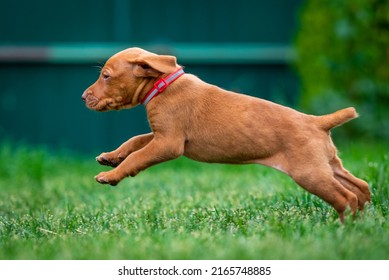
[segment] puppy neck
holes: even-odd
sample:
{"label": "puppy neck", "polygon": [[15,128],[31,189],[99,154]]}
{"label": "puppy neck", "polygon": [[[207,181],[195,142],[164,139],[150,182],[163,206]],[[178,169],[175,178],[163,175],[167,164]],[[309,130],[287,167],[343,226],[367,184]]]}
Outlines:
{"label": "puppy neck", "polygon": [[155,81],[155,79],[153,79],[145,78],[140,84],[137,88],[132,98],[132,102],[130,102],[134,105],[140,104],[141,102],[141,101],[148,92],[152,85]]}

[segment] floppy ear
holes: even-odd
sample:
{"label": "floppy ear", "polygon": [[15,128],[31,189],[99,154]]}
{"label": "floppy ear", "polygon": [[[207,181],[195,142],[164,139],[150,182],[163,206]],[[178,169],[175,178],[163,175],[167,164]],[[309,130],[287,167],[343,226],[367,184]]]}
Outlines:
{"label": "floppy ear", "polygon": [[156,77],[162,74],[172,73],[176,70],[178,66],[176,62],[176,57],[167,55],[145,54],[147,55],[142,55],[134,60],[135,61],[131,62],[135,64],[134,69],[134,75],[138,77]]}

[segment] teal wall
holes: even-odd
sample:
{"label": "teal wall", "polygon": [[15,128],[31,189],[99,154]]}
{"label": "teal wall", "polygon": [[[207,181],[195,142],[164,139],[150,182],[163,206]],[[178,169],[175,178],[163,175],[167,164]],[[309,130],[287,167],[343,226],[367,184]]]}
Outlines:
{"label": "teal wall", "polygon": [[102,1],[98,0],[90,1],[29,1],[1,0],[0,16],[0,138],[18,140],[58,147],[65,147],[85,152],[93,152],[112,149],[131,136],[148,131],[148,124],[142,106],[126,111],[99,113],[87,110],[80,98],[85,88],[98,78],[98,70],[94,66],[103,64],[106,59],[120,49],[133,46],[140,46],[156,52],[176,55],[179,63],[185,66],[187,71],[195,74],[207,81],[229,89],[292,105],[296,102],[298,91],[298,81],[289,66],[294,54],[290,47],[297,24],[298,11],[301,1],[282,0],[250,1],[132,1],[128,0]]}
{"label": "teal wall", "polygon": [[297,16],[297,9],[302,1],[294,0],[223,0],[168,0],[164,1],[150,0],[144,1],[136,0],[69,0],[65,1],[43,0],[1,0],[0,19],[1,29],[1,41],[9,43],[93,42],[160,42],[164,43],[173,42],[260,42],[283,43],[289,42],[292,38]]}

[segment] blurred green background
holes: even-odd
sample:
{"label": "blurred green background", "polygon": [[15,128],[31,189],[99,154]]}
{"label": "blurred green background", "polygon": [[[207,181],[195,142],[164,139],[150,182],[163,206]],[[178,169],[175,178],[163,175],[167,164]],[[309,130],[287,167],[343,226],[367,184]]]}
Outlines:
{"label": "blurred green background", "polygon": [[389,1],[383,0],[361,0],[345,1],[331,0],[325,1],[311,0],[306,3],[300,19],[300,23],[295,43],[298,58],[295,64],[301,78],[302,96],[300,103],[306,111],[322,114],[350,105],[356,107],[361,116],[358,120],[352,122],[338,131],[345,131],[358,137],[389,140]]}
{"label": "blurred green background", "polygon": [[52,1],[2,0],[0,12],[0,139],[22,140],[29,143],[68,148],[87,153],[112,149],[130,137],[149,130],[143,107],[117,112],[100,113],[89,111],[80,99],[82,92],[98,78],[98,67],[117,51],[128,47],[139,46],[154,52],[175,55],[188,72],[195,74],[206,81],[228,89],[275,101],[313,114],[324,114],[348,106],[355,106],[362,116],[342,130],[352,135],[388,138],[389,54],[389,14],[388,1],[372,0],[340,1],[243,0],[239,1],[148,1],[118,0]]}

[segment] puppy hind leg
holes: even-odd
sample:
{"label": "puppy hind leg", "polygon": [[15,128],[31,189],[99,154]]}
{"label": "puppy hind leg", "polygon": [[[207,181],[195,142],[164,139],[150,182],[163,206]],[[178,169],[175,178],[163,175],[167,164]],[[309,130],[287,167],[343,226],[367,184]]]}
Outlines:
{"label": "puppy hind leg", "polygon": [[[298,184],[306,190],[322,199],[331,205],[338,213],[340,219],[343,224],[344,221],[344,213],[349,205],[354,217],[358,206],[358,200],[356,195],[342,186],[332,175],[330,170],[325,172],[319,168],[314,170],[307,168],[303,174],[292,174],[291,176],[296,182]],[[320,169],[320,172],[316,171]]]}
{"label": "puppy hind leg", "polygon": [[355,194],[358,198],[358,208],[363,211],[365,203],[370,202],[371,198],[370,190],[368,183],[354,176],[347,170],[342,166],[342,163],[339,157],[335,156],[333,160],[330,163],[332,169],[334,174],[335,179],[339,181],[343,186]]}
{"label": "puppy hind leg", "polygon": [[[364,210],[364,207],[367,202],[370,202],[370,194],[367,195],[360,190],[360,188],[356,187],[356,185],[352,183],[351,182],[348,178],[343,175],[335,174],[334,176],[336,180],[346,188],[355,194],[358,198],[358,209],[362,211]],[[367,182],[366,185],[367,187]]]}

